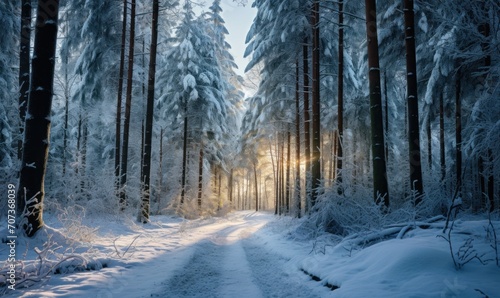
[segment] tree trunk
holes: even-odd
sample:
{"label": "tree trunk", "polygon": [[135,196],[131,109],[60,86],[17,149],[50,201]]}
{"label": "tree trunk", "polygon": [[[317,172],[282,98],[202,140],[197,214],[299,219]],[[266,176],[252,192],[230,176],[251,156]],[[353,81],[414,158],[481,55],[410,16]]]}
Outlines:
{"label": "tree trunk", "polygon": [[20,61],[19,66],[19,114],[20,118],[19,127],[18,155],[18,159],[22,160],[22,145],[23,147],[22,139],[24,134],[25,116],[29,97],[30,79],[30,53],[31,31],[31,21],[32,9],[31,0],[21,0],[21,20],[20,43],[20,48],[19,57]]}
{"label": "tree trunk", "polygon": [[495,205],[494,200],[495,202],[494,191],[494,174],[493,176],[494,170],[494,162],[493,155],[491,149],[488,149],[488,157],[489,167],[488,185],[488,189],[489,207],[489,211],[490,213],[494,211]]}
{"label": "tree trunk", "polygon": [[202,202],[203,184],[203,161],[204,155],[203,144],[200,144],[199,157],[198,186],[198,206],[200,213],[201,211]]}
{"label": "tree trunk", "polygon": [[59,0],[39,0],[37,7],[37,19],[35,33],[35,40],[32,64],[31,80],[27,112],[31,116],[25,120],[25,134],[23,146],[23,154],[20,175],[20,190],[18,194],[18,216],[22,217],[20,221],[27,236],[32,237],[44,224],[43,219],[44,181],[48,158],[51,122],[50,118],[53,93],[53,89],[58,23]]}
{"label": "tree trunk", "polygon": [[88,127],[87,118],[81,118],[82,124],[82,138],[81,147],[79,151],[81,155],[80,174],[80,193],[84,193],[86,186],[86,174],[87,156],[88,134]]}
{"label": "tree trunk", "polygon": [[275,213],[273,214],[277,215],[278,213],[278,186],[277,188],[278,182],[278,177],[277,164],[275,164],[275,160],[273,156],[271,140],[269,140],[269,152],[271,160],[273,171],[273,177],[275,189],[274,188],[275,198]]}
{"label": "tree trunk", "polygon": [[232,208],[233,206],[232,207],[233,204],[233,170],[234,172],[233,168],[231,168],[229,173],[228,182],[228,198],[231,205]]}
{"label": "tree trunk", "polygon": [[259,201],[258,188],[257,171],[257,164],[258,163],[254,162],[253,167],[254,177],[254,181],[255,201],[256,206],[255,207],[255,211],[259,211]]}
{"label": "tree trunk", "polygon": [[432,131],[430,117],[428,118],[426,125],[427,143],[428,162],[429,171],[433,172],[432,171]]}
{"label": "tree trunk", "polygon": [[338,62],[338,135],[336,148],[337,150],[337,164],[336,177],[338,188],[338,194],[343,195],[342,178],[343,154],[343,111],[344,107],[343,98],[344,72],[344,25],[343,4],[343,0],[339,0],[339,27]]}
{"label": "tree trunk", "polygon": [[304,144],[305,150],[304,154],[305,164],[305,212],[308,213],[309,211],[311,195],[311,173],[310,158],[311,154],[310,145],[310,113],[309,94],[310,90],[309,85],[309,67],[307,38],[305,38],[303,48],[303,83],[304,93],[303,97],[304,103]]}
{"label": "tree trunk", "polygon": [[295,140],[296,138],[295,146],[296,144],[295,153],[295,171],[296,169],[295,178],[295,193],[296,211],[297,213],[296,215],[299,219],[301,216],[301,188],[300,181],[301,183],[300,174],[300,139],[301,141],[300,134],[300,104],[299,91],[300,93],[299,86],[299,62],[297,58],[296,63],[296,68],[295,103]]}
{"label": "tree trunk", "polygon": [[291,156],[291,134],[290,127],[288,127],[287,132],[287,153],[286,174],[286,180],[285,185],[286,189],[285,200],[285,210],[287,214],[290,212],[290,194],[291,186],[290,188],[291,183],[290,182],[290,176]]}
{"label": "tree trunk", "polygon": [[407,83],[407,95],[408,123],[410,178],[410,186],[415,195],[415,200],[414,204],[418,204],[422,200],[423,188],[421,163],[420,135],[418,101],[417,82],[416,48],[415,44],[414,15],[414,5],[413,0],[404,0],[405,39],[406,51]]}
{"label": "tree trunk", "polygon": [[157,186],[158,191],[156,194],[156,202],[158,206],[158,210],[157,214],[160,214],[161,208],[161,199],[163,191],[163,140],[163,136],[164,130],[162,127],[160,131],[159,152],[159,157],[158,178],[158,188]]}
{"label": "tree trunk", "polygon": [[145,222],[149,221],[150,197],[150,179],[151,169],[152,147],[153,120],[154,110],[155,81],[156,69],[156,62],[158,38],[159,0],[153,0],[153,10],[152,17],[150,55],[148,76],[147,101],[145,131],[144,154],[144,162],[143,171],[144,179],[143,184],[144,186],[141,210],[141,221],[145,223]]}
{"label": "tree trunk", "polygon": [[441,182],[443,182],[446,176],[446,168],[445,147],[445,138],[444,117],[444,103],[443,94],[441,91],[439,103],[440,125],[440,162],[441,178]]}
{"label": "tree trunk", "polygon": [[381,101],[380,72],[379,61],[376,10],[376,0],[365,0],[366,10],[366,26],[368,54],[369,82],[371,129],[371,133],[373,176],[373,184],[374,190],[373,195],[374,199],[377,204],[382,204],[387,208],[389,205],[389,196],[385,156],[385,145],[383,125],[383,117]]}
{"label": "tree trunk", "polygon": [[456,109],[455,113],[456,127],[455,136],[456,140],[456,178],[457,192],[459,196],[461,196],[462,182],[462,140],[461,129],[462,125],[461,116],[461,74],[460,69],[457,72],[456,82],[455,86],[456,90],[455,104]]}
{"label": "tree trunk", "polygon": [[312,191],[311,200],[311,207],[314,207],[319,193],[319,189],[321,181],[321,160],[320,162],[321,155],[320,148],[321,144],[320,123],[320,34],[319,23],[320,19],[319,8],[319,0],[315,0],[313,3],[313,14],[312,18],[313,22],[313,39],[312,62],[312,78],[313,82],[312,93],[312,147],[311,170],[311,187]]}
{"label": "tree trunk", "polygon": [[280,178],[279,189],[280,187],[279,204],[279,215],[283,214],[283,209],[285,197],[285,154],[284,156],[285,148],[284,146],[285,142],[284,133],[280,131],[280,136],[279,140],[280,146],[280,159],[279,157]]}
{"label": "tree trunk", "polygon": [[120,173],[120,160],[121,152],[120,154],[121,138],[121,124],[122,102],[123,83],[125,58],[125,51],[127,19],[127,0],[124,0],[123,7],[123,16],[122,27],[121,46],[120,59],[119,72],[118,83],[117,102],[115,130],[115,174],[116,182],[115,188],[118,194],[120,194],[120,180],[121,182]]}
{"label": "tree trunk", "polygon": [[187,106],[187,102],[186,100],[184,107],[184,122],[183,143],[183,159],[182,164],[181,185],[181,197],[180,202],[181,206],[184,203],[186,183],[187,161],[187,145],[188,139],[187,141],[188,135],[188,117],[187,113],[188,111]]}
{"label": "tree trunk", "polygon": [[66,86],[64,91],[65,103],[64,126],[63,138],[62,167],[62,173],[64,178],[66,174],[67,156],[67,150],[68,152],[67,145],[68,141],[69,119],[69,110],[70,88],[67,84],[68,84],[68,75],[67,66],[68,62],[67,57],[64,59],[65,63],[64,70],[65,82]]}
{"label": "tree trunk", "polygon": [[385,127],[386,144],[385,142],[386,147],[385,149],[386,153],[385,155],[386,159],[386,163],[388,163],[389,159],[388,160],[389,152],[389,139],[388,141],[389,133],[389,106],[387,80],[387,75],[385,71],[384,72],[384,89],[385,109],[385,122],[384,129]]}
{"label": "tree trunk", "polygon": [[127,203],[125,187],[127,180],[128,152],[131,110],[133,76],[134,56],[135,34],[135,22],[136,0],[131,0],[130,25],[130,39],[129,46],[128,69],[127,80],[126,97],[124,121],[123,138],[121,157],[120,192],[120,205],[122,210],[124,210]]}

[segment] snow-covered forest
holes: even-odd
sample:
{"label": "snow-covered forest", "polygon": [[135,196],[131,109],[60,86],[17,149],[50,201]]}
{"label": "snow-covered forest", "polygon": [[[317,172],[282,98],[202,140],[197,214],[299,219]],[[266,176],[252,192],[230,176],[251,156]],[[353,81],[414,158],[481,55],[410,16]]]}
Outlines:
{"label": "snow-covered forest", "polygon": [[[1,0],[0,5],[0,156],[0,295],[16,297],[396,297],[500,297],[500,3],[496,0],[403,0],[399,1],[313,0]],[[250,28],[227,29],[224,8],[229,5],[244,6],[255,15]],[[245,53],[235,53],[227,36],[246,32]],[[235,55],[247,57],[246,64],[236,63]]]}

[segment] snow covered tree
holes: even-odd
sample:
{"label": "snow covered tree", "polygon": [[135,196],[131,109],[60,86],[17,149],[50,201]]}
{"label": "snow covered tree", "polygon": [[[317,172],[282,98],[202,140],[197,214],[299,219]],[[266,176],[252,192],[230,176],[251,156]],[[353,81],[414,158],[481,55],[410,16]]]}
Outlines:
{"label": "snow covered tree", "polygon": [[44,181],[47,163],[51,122],[50,117],[52,103],[56,48],[58,25],[59,1],[39,0],[37,6],[37,20],[35,30],[35,40],[32,65],[30,92],[27,110],[23,148],[23,157],[20,172],[20,184],[18,196],[18,214],[23,217],[20,222],[26,234],[31,238],[44,225],[43,220]]}
{"label": "snow covered tree", "polygon": [[208,33],[210,24],[202,17],[195,19],[190,1],[186,1],[184,7],[184,17],[176,31],[176,43],[167,54],[167,66],[159,72],[160,80],[159,84],[163,84],[166,88],[162,99],[169,98],[165,107],[173,121],[179,118],[183,119],[183,156],[181,180],[181,193],[180,204],[184,203],[186,195],[186,190],[188,143],[195,142],[204,146],[210,153],[210,147],[220,141],[222,135],[226,132],[225,121],[227,113],[226,106],[223,95],[224,90],[221,84],[222,79],[221,68],[216,58],[216,48],[215,41]]}
{"label": "snow covered tree", "polygon": [[20,19],[16,13],[16,1],[10,0],[0,2],[0,25],[3,31],[0,35],[0,44],[2,44],[2,50],[0,53],[0,91],[3,97],[0,107],[0,179],[7,179],[7,175],[11,175],[15,157],[13,149],[12,142],[17,141],[19,137],[16,130],[24,124],[19,124],[19,112],[15,107],[19,106],[16,103],[19,97],[17,92],[19,86],[16,82],[15,71],[13,67],[17,63],[17,56],[15,50],[17,46]]}

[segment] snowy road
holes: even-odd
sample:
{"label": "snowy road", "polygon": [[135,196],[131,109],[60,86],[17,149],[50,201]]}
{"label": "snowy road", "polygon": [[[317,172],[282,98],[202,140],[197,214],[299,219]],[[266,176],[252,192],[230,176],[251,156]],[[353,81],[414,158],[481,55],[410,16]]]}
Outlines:
{"label": "snowy road", "polygon": [[181,268],[176,269],[174,274],[167,280],[163,282],[160,290],[151,297],[215,297],[319,297],[324,296],[330,292],[312,280],[302,272],[287,265],[289,259],[266,249],[266,241],[254,234],[267,222],[267,215],[244,212],[240,212],[231,215],[230,220],[222,224],[207,225],[199,228],[193,234],[204,234],[208,236],[194,244],[194,252],[187,263]]}
{"label": "snowy road", "polygon": [[280,227],[276,232],[264,227],[271,222],[276,222],[277,218],[270,213],[240,211],[231,213],[224,217],[194,220],[186,220],[164,216],[153,217],[151,223],[146,225],[102,219],[93,219],[85,224],[99,230],[99,236],[95,240],[94,247],[102,257],[100,259],[106,268],[96,271],[88,271],[69,274],[54,275],[46,283],[18,291],[14,297],[69,297],[73,298],[102,297],[136,298],[147,297],[175,298],[190,297],[242,298],[277,297],[331,297],[331,290],[314,281],[300,270],[297,264],[311,249],[310,245],[288,240],[280,236],[283,232]]}

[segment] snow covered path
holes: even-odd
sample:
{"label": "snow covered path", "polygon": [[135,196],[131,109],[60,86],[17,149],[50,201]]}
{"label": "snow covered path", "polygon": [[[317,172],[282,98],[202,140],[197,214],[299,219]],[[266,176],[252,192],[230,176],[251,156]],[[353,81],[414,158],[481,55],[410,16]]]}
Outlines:
{"label": "snow covered path", "polygon": [[276,242],[275,233],[263,232],[262,228],[271,221],[275,221],[276,217],[270,213],[259,213],[248,211],[232,212],[224,218],[214,218],[190,221],[163,216],[153,218],[152,223],[144,226],[131,223],[127,226],[98,220],[84,224],[98,227],[100,236],[96,248],[101,252],[106,252],[110,255],[119,251],[123,258],[102,259],[109,264],[103,270],[60,275],[54,275],[46,284],[26,289],[20,289],[15,297],[145,297],[201,297],[205,298],[240,297],[256,298],[261,297],[330,297],[331,291],[317,282],[313,281],[296,266],[297,262],[295,255],[302,256],[310,250],[310,246],[295,245],[292,241]]}
{"label": "snow covered path", "polygon": [[164,282],[161,290],[151,297],[212,297],[216,298],[231,297],[318,297],[329,292],[296,269],[295,273],[286,267],[287,258],[277,256],[263,247],[262,239],[253,235],[265,224],[273,218],[268,215],[245,212],[239,212],[231,215],[230,220],[224,225],[215,224],[201,227],[195,233],[207,234],[206,238],[201,240],[194,245],[194,252],[189,261],[183,268],[177,269],[174,275]]}

